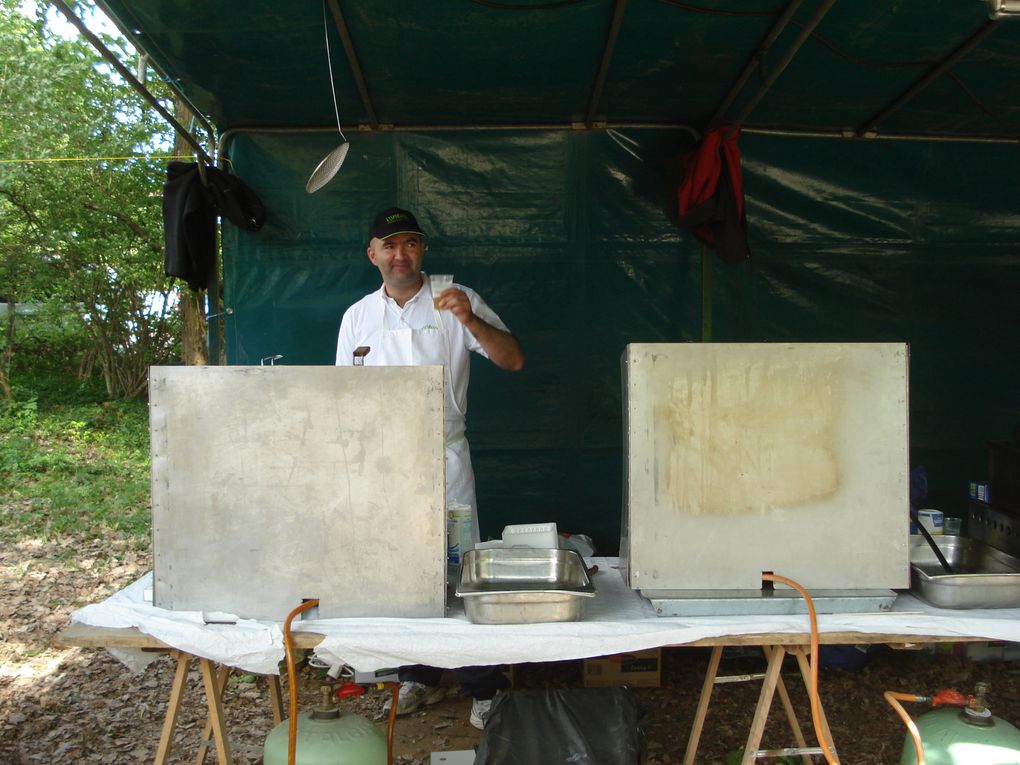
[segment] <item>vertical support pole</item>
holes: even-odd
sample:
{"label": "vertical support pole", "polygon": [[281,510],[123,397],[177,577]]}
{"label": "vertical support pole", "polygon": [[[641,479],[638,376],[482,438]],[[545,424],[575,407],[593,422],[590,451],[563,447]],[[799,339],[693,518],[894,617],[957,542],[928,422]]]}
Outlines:
{"label": "vertical support pole", "polygon": [[701,342],[712,342],[713,306],[713,251],[703,244],[701,251],[701,307],[702,311],[701,322]]}

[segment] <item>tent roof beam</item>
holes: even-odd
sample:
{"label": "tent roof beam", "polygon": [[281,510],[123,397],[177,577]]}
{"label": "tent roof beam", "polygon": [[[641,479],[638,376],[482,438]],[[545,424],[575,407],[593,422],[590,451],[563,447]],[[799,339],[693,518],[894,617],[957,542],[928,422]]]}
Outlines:
{"label": "tent roof beam", "polygon": [[371,98],[366,80],[354,47],[350,32],[337,0],[327,0],[334,22],[344,48],[352,74],[368,120],[373,129],[378,129],[379,121]]}
{"label": "tent roof beam", "polygon": [[990,21],[985,24],[954,50],[932,67],[909,87],[884,107],[876,114],[856,128],[857,134],[862,136],[876,131],[879,124],[883,122],[892,114],[911,100],[935,80],[943,74],[953,65],[977,47],[997,29],[1001,21]]}
{"label": "tent roof beam", "polygon": [[755,70],[760,67],[766,55],[782,32],[786,28],[804,0],[791,0],[766,36],[755,50],[745,66],[741,74],[716,108],[708,122],[708,128],[715,128],[736,97],[740,93]]}

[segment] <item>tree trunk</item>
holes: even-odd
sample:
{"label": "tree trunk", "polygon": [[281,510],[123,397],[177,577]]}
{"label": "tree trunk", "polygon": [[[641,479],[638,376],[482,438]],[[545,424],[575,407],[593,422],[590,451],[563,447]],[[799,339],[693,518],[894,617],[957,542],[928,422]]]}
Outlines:
{"label": "tree trunk", "polygon": [[16,328],[16,302],[13,295],[7,295],[5,304],[7,308],[5,319],[5,334],[6,342],[0,355],[0,395],[4,401],[12,401],[13,394],[10,382],[10,371],[15,350]]}
{"label": "tree trunk", "polygon": [[[206,294],[205,290],[193,291],[186,284],[180,283],[181,339],[181,360],[186,365],[204,365],[209,363],[209,351],[207,335],[207,323],[204,308]],[[193,117],[186,104],[175,97],[175,117],[182,124],[187,125]],[[191,147],[179,134],[175,134],[174,155],[185,155],[191,153]]]}
{"label": "tree trunk", "polygon": [[209,363],[209,353],[207,339],[207,323],[203,309],[205,291],[194,292],[182,284],[180,298],[181,317],[182,321],[181,330],[181,360],[186,365],[204,365]]}

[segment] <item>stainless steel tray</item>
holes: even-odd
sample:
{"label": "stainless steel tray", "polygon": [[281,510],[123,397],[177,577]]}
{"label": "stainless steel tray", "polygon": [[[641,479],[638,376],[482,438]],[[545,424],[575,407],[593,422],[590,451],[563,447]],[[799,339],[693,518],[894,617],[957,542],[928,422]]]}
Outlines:
{"label": "stainless steel tray", "polygon": [[595,596],[595,588],[590,581],[582,558],[573,550],[526,548],[496,548],[469,551],[465,553],[455,594],[463,599],[466,614],[472,622],[484,624],[512,624],[578,620],[582,617],[585,600]]}
{"label": "stainless steel tray", "polygon": [[1020,560],[983,542],[962,536],[934,535],[935,542],[955,573],[947,574],[928,544],[921,536],[912,537],[910,553],[912,590],[916,594],[933,605],[952,609],[1020,607]]}

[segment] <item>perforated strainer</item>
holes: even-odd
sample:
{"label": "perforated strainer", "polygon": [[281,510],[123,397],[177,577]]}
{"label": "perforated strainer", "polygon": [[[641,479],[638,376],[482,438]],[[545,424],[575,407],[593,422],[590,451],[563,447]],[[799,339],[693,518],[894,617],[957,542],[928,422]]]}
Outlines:
{"label": "perforated strainer", "polygon": [[343,142],[323,158],[313,171],[306,184],[306,192],[311,194],[320,189],[332,180],[341,167],[350,147],[342,131],[337,102],[333,77],[326,12],[326,4],[323,0],[323,24],[331,89],[338,131]]}

